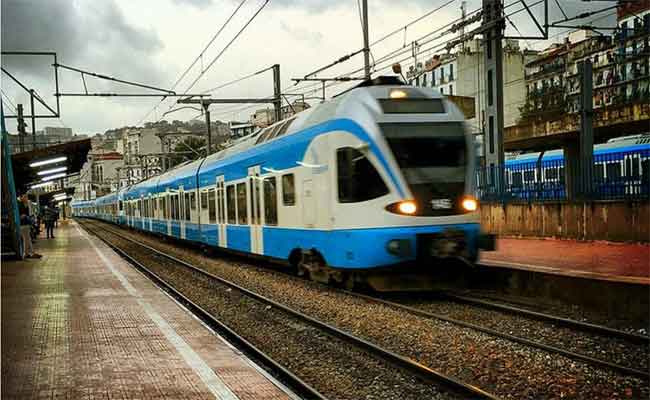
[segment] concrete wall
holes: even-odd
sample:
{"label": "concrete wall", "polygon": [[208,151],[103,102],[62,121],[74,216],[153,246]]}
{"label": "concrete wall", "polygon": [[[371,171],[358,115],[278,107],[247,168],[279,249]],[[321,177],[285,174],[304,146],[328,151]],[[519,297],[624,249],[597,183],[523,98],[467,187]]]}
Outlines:
{"label": "concrete wall", "polygon": [[482,203],[481,208],[481,216],[482,228],[487,232],[505,236],[548,237],[583,240],[598,240],[644,242],[650,242],[650,203],[646,201],[601,201],[603,202],[573,203],[566,202],[521,204],[515,203],[504,205],[500,204]]}

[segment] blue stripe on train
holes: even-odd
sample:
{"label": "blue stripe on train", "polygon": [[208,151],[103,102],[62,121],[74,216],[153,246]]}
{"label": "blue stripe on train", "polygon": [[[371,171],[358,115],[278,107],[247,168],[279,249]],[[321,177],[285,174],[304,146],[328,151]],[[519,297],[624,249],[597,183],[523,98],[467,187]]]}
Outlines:
{"label": "blue stripe on train", "polygon": [[[331,266],[342,268],[364,268],[385,266],[406,261],[414,260],[417,253],[416,235],[424,233],[437,233],[449,228],[461,229],[467,234],[467,245],[469,249],[475,249],[477,236],[481,226],[477,223],[434,226],[377,228],[336,230],[330,231],[272,227],[264,227],[264,255],[288,260],[291,251],[296,248],[309,249],[315,248],[326,257],[326,263]],[[386,244],[392,239],[405,239],[410,241],[412,252],[411,257],[400,257],[386,252]]]}

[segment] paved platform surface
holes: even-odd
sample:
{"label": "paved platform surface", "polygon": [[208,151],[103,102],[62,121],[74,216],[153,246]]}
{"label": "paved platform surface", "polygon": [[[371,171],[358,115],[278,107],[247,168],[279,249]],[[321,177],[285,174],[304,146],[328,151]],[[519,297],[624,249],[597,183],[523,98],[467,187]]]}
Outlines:
{"label": "paved platform surface", "polygon": [[642,244],[616,243],[610,242],[588,242],[569,240],[513,238],[500,238],[497,242],[497,251],[482,253],[480,262],[485,265],[496,267],[506,267],[531,270],[541,272],[589,278],[633,283],[650,284],[650,246]]}
{"label": "paved platform surface", "polygon": [[161,399],[285,399],[293,397],[281,386],[165,294],[99,240],[86,234],[74,221],[60,224],[54,240],[41,239],[36,244],[37,251],[44,255],[42,259],[17,262],[2,262],[2,399]]}

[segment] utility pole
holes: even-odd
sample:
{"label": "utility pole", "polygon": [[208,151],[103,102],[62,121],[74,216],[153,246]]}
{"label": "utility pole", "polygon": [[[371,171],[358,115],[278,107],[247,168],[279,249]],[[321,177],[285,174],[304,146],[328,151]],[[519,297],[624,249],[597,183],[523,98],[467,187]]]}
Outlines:
{"label": "utility pole", "polygon": [[367,0],[362,0],[362,13],[363,15],[362,19],[363,29],[364,51],[364,75],[366,80],[370,80],[370,58],[369,39],[368,16],[368,9]]}
{"label": "utility pole", "polygon": [[32,138],[32,150],[36,150],[36,120],[35,116],[34,97],[34,90],[30,88],[30,94],[31,116]]}
{"label": "utility pole", "polygon": [[504,159],[503,136],[504,127],[503,66],[503,55],[502,42],[505,26],[503,15],[503,0],[483,0],[483,19],[484,63],[487,78],[485,117],[487,124],[487,130],[483,137],[485,165],[487,173],[486,177],[492,193],[499,197],[504,191]]}
{"label": "utility pole", "polygon": [[272,68],[273,68],[274,97],[274,103],[275,122],[280,121],[282,118],[281,108],[282,100],[281,94],[280,71],[280,64],[274,64]]}
{"label": "utility pole", "polygon": [[19,139],[19,143],[20,151],[23,152],[25,151],[25,143],[24,141],[26,133],[25,128],[25,124],[23,116],[23,105],[18,103],[17,108],[17,126]]}
{"label": "utility pole", "polygon": [[206,123],[207,131],[207,141],[206,156],[209,156],[212,152],[212,144],[211,125],[209,107],[209,103],[203,102],[202,103],[202,104],[204,111]]}
{"label": "utility pole", "polygon": [[578,69],[580,76],[581,91],[580,96],[581,105],[580,112],[580,119],[581,123],[580,127],[579,142],[580,164],[579,168],[580,178],[580,191],[583,197],[587,200],[591,198],[593,187],[593,89],[593,68],[591,60],[588,58],[578,64]]}

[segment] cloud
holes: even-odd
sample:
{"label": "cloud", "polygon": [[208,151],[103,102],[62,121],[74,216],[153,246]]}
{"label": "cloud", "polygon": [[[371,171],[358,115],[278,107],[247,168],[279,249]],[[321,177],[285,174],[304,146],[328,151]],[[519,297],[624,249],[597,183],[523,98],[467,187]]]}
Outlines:
{"label": "cloud", "polygon": [[173,2],[179,5],[189,4],[189,5],[202,9],[212,5],[212,0],[173,0]]}
{"label": "cloud", "polygon": [[[38,51],[53,51],[57,53],[59,62],[88,69],[97,68],[111,75],[125,74],[126,79],[150,79],[162,76],[156,67],[147,62],[146,58],[160,51],[163,45],[155,32],[136,27],[128,23],[124,15],[113,0],[97,2],[72,2],[68,0],[3,0],[1,6],[2,43],[2,50]],[[44,60],[31,57],[3,57],[2,64],[8,68],[17,69],[23,74],[42,77]],[[92,60],[92,65],[88,65],[88,60]]]}

